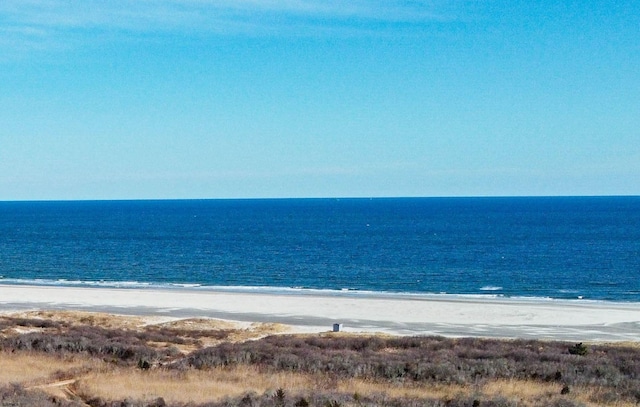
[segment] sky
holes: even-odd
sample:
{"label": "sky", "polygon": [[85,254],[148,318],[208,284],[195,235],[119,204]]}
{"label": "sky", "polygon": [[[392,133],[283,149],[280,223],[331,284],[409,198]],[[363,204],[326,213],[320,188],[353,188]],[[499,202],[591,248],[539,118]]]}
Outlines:
{"label": "sky", "polygon": [[640,1],[351,0],[1,0],[0,5],[0,200],[151,199],[344,197],[592,195],[640,195]]}

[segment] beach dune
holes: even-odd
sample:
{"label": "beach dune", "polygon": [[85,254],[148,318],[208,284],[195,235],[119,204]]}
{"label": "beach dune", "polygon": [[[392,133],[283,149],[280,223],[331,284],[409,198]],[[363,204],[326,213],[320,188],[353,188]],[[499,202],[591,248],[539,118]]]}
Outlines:
{"label": "beach dune", "polygon": [[321,332],[331,330],[333,323],[342,324],[342,330],[349,332],[383,333],[402,335],[439,335],[453,337],[487,337],[553,339],[577,341],[637,341],[640,337],[640,303],[621,303],[578,300],[556,300],[434,295],[380,294],[348,292],[310,291],[297,291],[253,292],[249,290],[97,288],[50,286],[0,285],[0,311],[7,312],[37,309],[93,311],[129,315],[162,316],[178,318],[205,317],[244,322],[271,322],[289,325],[292,332]]}

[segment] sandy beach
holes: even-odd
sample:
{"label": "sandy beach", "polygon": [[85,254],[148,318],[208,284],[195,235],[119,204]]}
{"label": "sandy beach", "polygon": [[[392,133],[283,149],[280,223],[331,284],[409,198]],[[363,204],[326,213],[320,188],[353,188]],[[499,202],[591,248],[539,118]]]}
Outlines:
{"label": "sandy beach", "polygon": [[241,292],[189,289],[147,289],[6,285],[0,285],[0,312],[35,310],[71,310],[104,312],[127,315],[159,316],[177,318],[207,317],[242,322],[273,322],[290,326],[290,332],[321,332],[330,330],[335,322],[341,324],[344,332],[374,332],[402,335],[439,335],[451,337],[477,336],[486,337],[551,339],[578,341],[636,341],[640,339],[640,303],[618,303],[575,300],[543,300],[490,297],[483,298],[436,295],[371,295],[359,293],[301,292],[281,293]]}

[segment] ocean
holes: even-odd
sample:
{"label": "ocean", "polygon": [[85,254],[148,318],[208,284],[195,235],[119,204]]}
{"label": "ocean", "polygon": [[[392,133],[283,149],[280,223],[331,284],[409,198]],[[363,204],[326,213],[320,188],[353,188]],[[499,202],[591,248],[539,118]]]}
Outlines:
{"label": "ocean", "polygon": [[289,292],[312,291],[388,294],[433,294],[640,302],[640,197],[521,197],[515,198],[414,198],[99,201],[0,202],[0,284],[21,284],[150,288],[245,290]]}

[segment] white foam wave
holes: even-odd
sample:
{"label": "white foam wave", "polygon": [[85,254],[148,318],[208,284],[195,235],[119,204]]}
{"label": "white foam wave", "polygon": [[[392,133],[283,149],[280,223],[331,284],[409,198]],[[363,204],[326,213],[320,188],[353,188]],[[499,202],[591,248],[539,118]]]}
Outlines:
{"label": "white foam wave", "polygon": [[498,291],[503,290],[503,287],[499,286],[484,286],[479,289],[481,291]]}
{"label": "white foam wave", "polygon": [[458,294],[442,292],[435,293],[427,292],[400,292],[359,290],[351,288],[321,289],[305,287],[246,286],[209,286],[196,283],[156,283],[133,281],[108,281],[104,280],[96,281],[72,280],[60,279],[56,280],[3,278],[0,277],[0,284],[11,285],[82,287],[91,287],[129,289],[149,289],[210,291],[286,295],[296,295],[341,296],[379,298],[400,298],[422,300],[462,300],[469,299],[474,300],[491,299],[527,301],[581,301],[598,302],[600,301],[577,298],[573,299],[556,299],[548,297],[506,296],[489,292],[501,290],[502,287],[487,286],[482,288],[488,293],[464,294]]}

